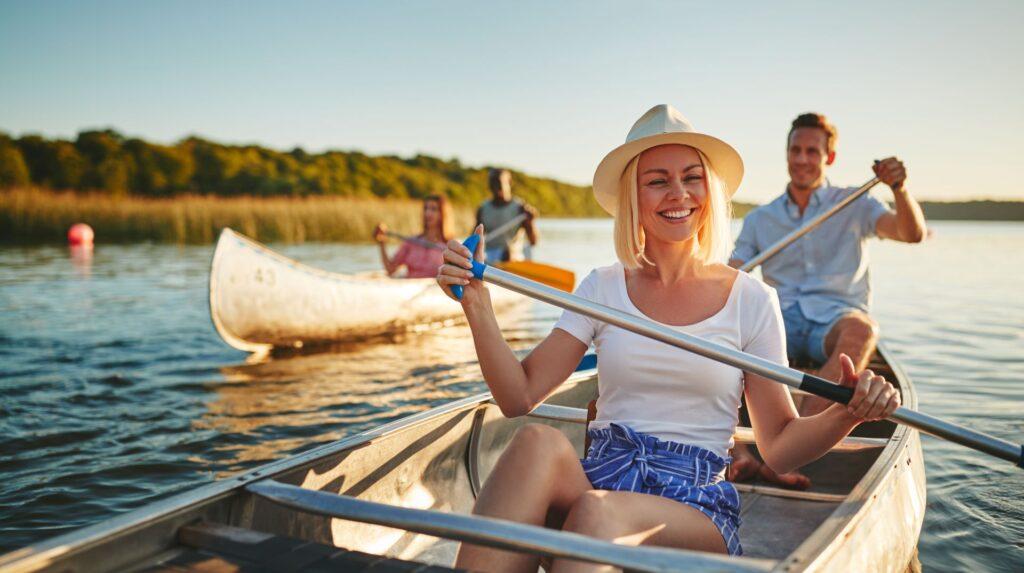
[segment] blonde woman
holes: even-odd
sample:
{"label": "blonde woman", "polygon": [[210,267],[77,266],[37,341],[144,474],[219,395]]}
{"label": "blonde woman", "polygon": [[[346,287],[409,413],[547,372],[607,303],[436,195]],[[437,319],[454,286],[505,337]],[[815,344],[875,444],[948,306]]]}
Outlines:
{"label": "blonde woman", "polygon": [[[470,324],[484,377],[504,415],[511,417],[528,413],[565,381],[592,342],[597,349],[599,378],[598,414],[590,428],[591,446],[582,461],[564,434],[544,425],[527,425],[516,434],[481,491],[474,510],[477,514],[538,525],[547,525],[621,543],[654,545],[739,554],[739,496],[724,476],[741,397],[746,396],[758,446],[768,464],[781,473],[820,457],[863,421],[885,417],[900,404],[894,387],[868,371],[856,375],[849,360],[844,361],[845,383],[857,389],[849,407],[835,405],[815,417],[799,418],[787,390],[779,384],[570,312],[564,313],[549,336],[520,363],[503,339],[483,283],[469,279],[469,251],[453,240],[445,251],[437,282],[450,294],[450,285],[464,285],[462,304]],[[619,263],[595,270],[578,286],[578,296],[651,319],[741,351],[785,363],[785,339],[777,296],[765,284],[720,262],[728,251],[729,198],[742,179],[742,161],[734,149],[717,138],[695,132],[687,120],[673,108],[661,104],[647,112],[634,124],[625,144],[608,153],[593,178],[598,202],[615,217],[615,245]],[[537,571],[537,557],[464,544],[455,566],[471,570]],[[593,564],[556,559],[553,571],[601,570]]]}

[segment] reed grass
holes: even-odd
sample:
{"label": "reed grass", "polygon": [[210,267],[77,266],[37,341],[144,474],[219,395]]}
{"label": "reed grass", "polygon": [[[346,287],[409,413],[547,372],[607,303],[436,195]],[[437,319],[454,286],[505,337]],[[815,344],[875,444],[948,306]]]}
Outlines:
{"label": "reed grass", "polygon": [[[98,243],[121,243],[147,241],[169,243],[213,243],[223,227],[230,227],[259,241],[295,243],[322,241],[368,241],[375,225],[381,220],[398,233],[417,234],[421,227],[421,204],[418,200],[329,197],[283,198],[185,196],[163,199],[151,199],[49,191],[33,187],[0,191],[0,243],[53,243],[65,241],[68,228],[78,222],[87,223],[94,229]],[[473,213],[468,208],[455,207],[455,228],[461,231],[472,227]]]}

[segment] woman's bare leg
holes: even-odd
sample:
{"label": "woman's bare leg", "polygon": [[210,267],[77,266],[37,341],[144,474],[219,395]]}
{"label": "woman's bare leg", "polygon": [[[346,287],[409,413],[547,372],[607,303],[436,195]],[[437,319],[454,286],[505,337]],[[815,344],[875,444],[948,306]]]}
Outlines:
{"label": "woman's bare leg", "polygon": [[[727,552],[725,542],[718,529],[706,515],[694,508],[670,499],[648,494],[592,490],[579,497],[572,507],[564,525],[563,529],[626,545],[651,545],[723,553]],[[609,572],[619,570],[612,566],[560,559],[554,562],[552,573]]]}
{"label": "woman's bare leg", "polygon": [[[593,488],[583,471],[576,450],[563,433],[549,426],[530,424],[521,428],[503,453],[481,491],[473,510],[474,514],[543,526],[551,513],[567,515],[575,500]],[[456,562],[457,568],[479,571],[519,571],[536,573],[540,559],[532,555],[498,550],[464,543],[460,548]]]}

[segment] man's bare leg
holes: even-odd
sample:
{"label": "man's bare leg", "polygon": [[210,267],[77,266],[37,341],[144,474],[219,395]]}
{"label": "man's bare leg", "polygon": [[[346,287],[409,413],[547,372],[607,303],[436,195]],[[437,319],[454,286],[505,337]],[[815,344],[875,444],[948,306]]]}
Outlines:
{"label": "man's bare leg", "polygon": [[[857,312],[846,315],[837,321],[825,338],[825,351],[829,358],[818,372],[819,377],[838,382],[841,374],[840,355],[845,354],[849,356],[858,372],[866,367],[877,345],[878,337],[878,325],[873,319],[864,313]],[[800,416],[812,416],[826,409],[833,402],[810,394],[804,397],[799,409]]]}
{"label": "man's bare leg", "polygon": [[[865,369],[874,352],[878,338],[878,327],[876,322],[864,313],[851,313],[838,320],[825,338],[825,352],[830,357],[818,372],[819,377],[838,382],[841,374],[840,355],[845,353],[852,359],[858,371]],[[810,485],[810,480],[798,471],[779,475],[762,463],[745,444],[737,444],[730,453],[733,460],[728,473],[728,480],[733,481],[745,481],[758,476],[766,481],[797,489],[807,489]],[[812,416],[826,409],[832,402],[826,399],[806,394],[798,404],[798,409],[801,416]]]}

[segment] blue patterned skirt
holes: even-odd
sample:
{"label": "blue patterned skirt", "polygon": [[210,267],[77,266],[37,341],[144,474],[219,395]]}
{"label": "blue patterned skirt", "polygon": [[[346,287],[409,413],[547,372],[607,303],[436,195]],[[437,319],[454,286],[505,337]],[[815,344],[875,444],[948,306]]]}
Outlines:
{"label": "blue patterned skirt", "polygon": [[728,461],[708,450],[695,446],[660,440],[653,436],[638,432],[626,426],[611,424],[609,428],[591,429],[588,433],[592,441],[586,457],[581,462],[586,475],[595,489],[644,493],[668,498],[693,507],[709,517],[722,534],[729,555],[742,555],[742,549],[738,536],[740,503],[739,495],[731,483],[723,479]]}

